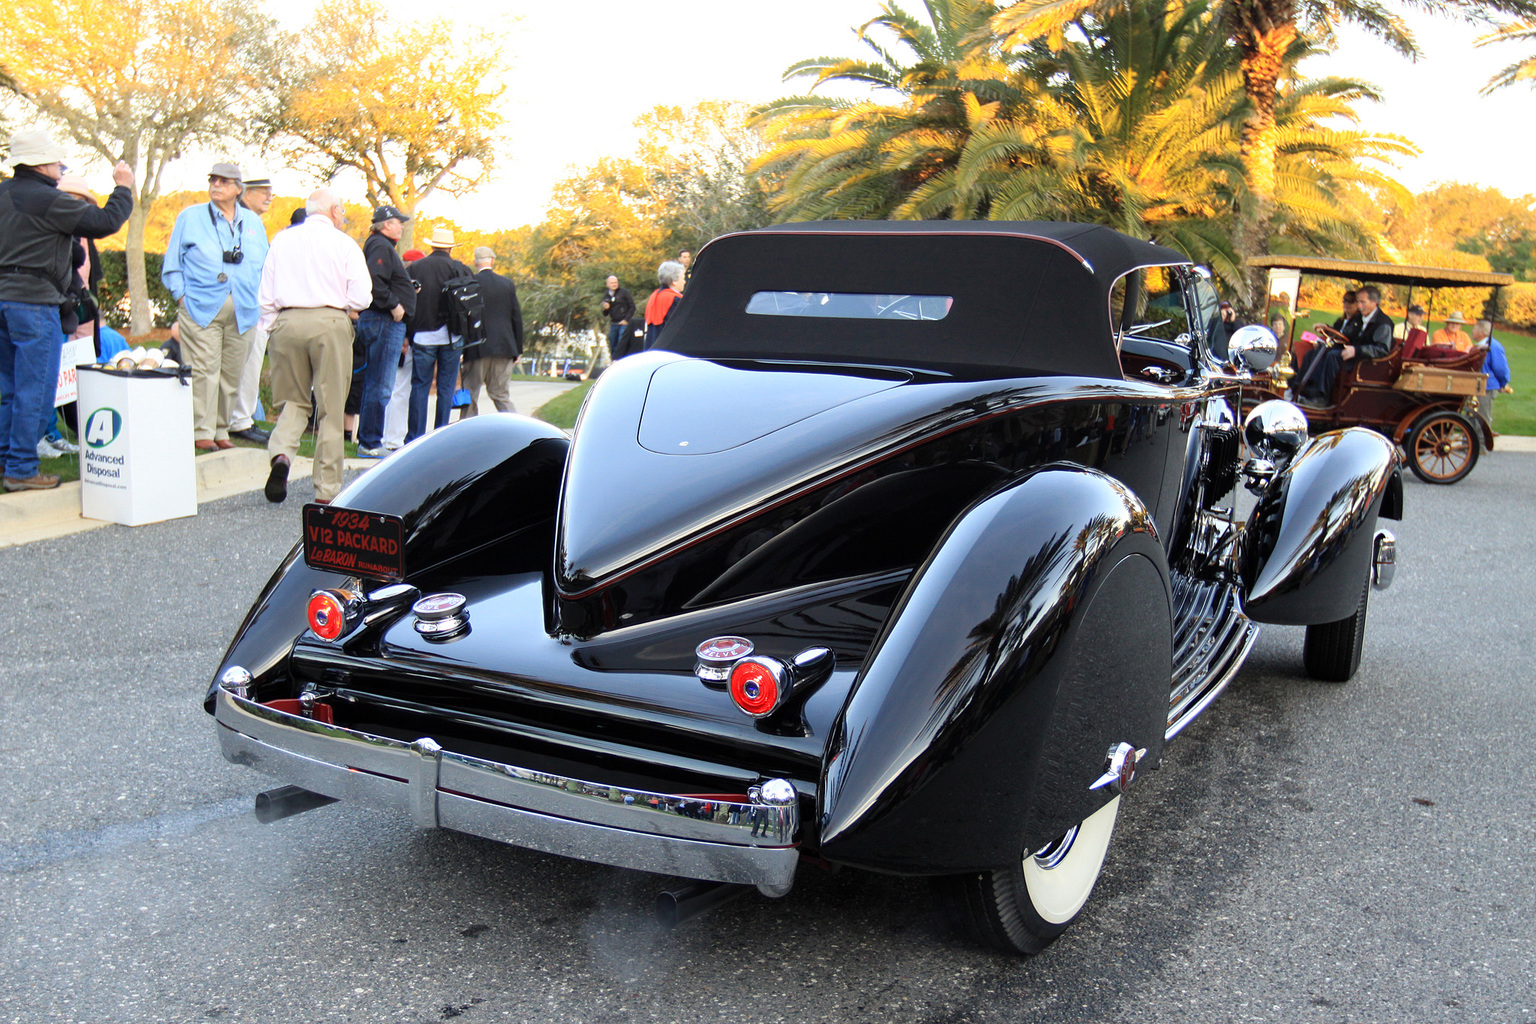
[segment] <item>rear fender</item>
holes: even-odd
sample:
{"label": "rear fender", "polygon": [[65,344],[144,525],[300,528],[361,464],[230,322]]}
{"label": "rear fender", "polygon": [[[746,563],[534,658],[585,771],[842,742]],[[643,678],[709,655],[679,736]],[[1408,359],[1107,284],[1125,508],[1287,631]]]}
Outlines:
{"label": "rear fender", "polygon": [[1306,625],[1335,622],[1351,615],[1358,605],[1362,586],[1370,571],[1378,514],[1400,519],[1402,507],[1401,474],[1396,446],[1376,432],[1358,427],[1324,434],[1312,440],[1264,490],[1245,528],[1239,561],[1248,618],[1264,623]]}
{"label": "rear fender", "polygon": [[[478,416],[430,433],[388,458],[355,481],[334,500],[336,505],[403,517],[404,561],[409,583],[430,579],[436,568],[523,533],[531,543],[498,546],[527,565],[498,567],[505,569],[549,570],[552,564],[552,543],[532,544],[533,537],[550,536],[568,442],[563,430],[524,416],[499,414]],[[215,682],[230,665],[240,665],[252,673],[257,689],[280,672],[296,637],[305,631],[307,600],[314,589],[336,586],[346,576],[307,567],[297,544],[268,582],[236,634],[209,687],[205,704],[211,713]]]}
{"label": "rear fender", "polygon": [[910,583],[834,727],[820,791],[821,854],[833,861],[904,873],[935,874],[996,867],[1055,838],[1111,799],[1108,789],[1090,790],[1113,744],[1124,741],[1147,750],[1147,765],[1159,758],[1169,698],[1171,637],[1168,571],[1151,513],[1127,488],[1106,475],[1076,467],[1048,467],[974,504],[953,525]]}

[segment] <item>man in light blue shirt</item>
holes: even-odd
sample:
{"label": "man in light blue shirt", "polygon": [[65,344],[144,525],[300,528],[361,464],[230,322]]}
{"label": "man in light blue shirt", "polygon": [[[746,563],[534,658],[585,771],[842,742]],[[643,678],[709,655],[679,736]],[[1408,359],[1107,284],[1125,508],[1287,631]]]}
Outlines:
{"label": "man in light blue shirt", "polygon": [[243,369],[258,318],[257,291],[268,244],[265,228],[258,216],[238,203],[242,188],[239,166],[229,162],[214,163],[209,176],[209,202],[184,209],[178,216],[165,252],[161,279],[180,307],[177,322],[184,362],[191,368],[195,448],[201,452],[234,447],[229,438],[229,426]]}

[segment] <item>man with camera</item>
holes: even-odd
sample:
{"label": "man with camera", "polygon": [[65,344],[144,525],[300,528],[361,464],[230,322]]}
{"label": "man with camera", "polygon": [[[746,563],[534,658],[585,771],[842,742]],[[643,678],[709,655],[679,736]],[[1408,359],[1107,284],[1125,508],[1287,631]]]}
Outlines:
{"label": "man with camera", "polygon": [[215,162],[208,177],[209,202],[187,208],[177,217],[164,257],[162,280],[179,307],[177,322],[184,362],[191,368],[195,447],[200,453],[233,447],[229,432],[237,394],[258,317],[257,291],[268,246],[266,231],[258,215],[238,203],[242,190],[240,167],[230,162]]}
{"label": "man with camera", "polygon": [[23,131],[11,136],[8,159],[14,175],[0,185],[0,452],[4,491],[52,489],[59,485],[58,475],[40,473],[37,445],[52,414],[63,338],[60,307],[69,300],[69,281],[76,274],[71,257],[74,238],[103,238],[116,232],[131,212],[134,176],[127,164],[119,161],[113,169],[114,190],[103,208],[56,188],[63,171],[64,149],[45,131]]}

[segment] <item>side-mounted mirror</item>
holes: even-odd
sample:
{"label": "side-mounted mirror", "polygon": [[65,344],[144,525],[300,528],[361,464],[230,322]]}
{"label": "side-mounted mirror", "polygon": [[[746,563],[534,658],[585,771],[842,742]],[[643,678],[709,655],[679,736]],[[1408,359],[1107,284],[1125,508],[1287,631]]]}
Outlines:
{"label": "side-mounted mirror", "polygon": [[1248,325],[1238,329],[1229,337],[1227,346],[1229,357],[1234,365],[1253,373],[1260,373],[1268,370],[1278,358],[1279,346],[1277,338],[1268,328],[1258,325]]}

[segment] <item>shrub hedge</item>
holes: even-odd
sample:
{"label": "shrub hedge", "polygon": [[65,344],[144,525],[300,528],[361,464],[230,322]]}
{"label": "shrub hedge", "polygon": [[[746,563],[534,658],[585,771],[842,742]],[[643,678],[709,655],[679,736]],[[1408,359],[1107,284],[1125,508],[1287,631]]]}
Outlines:
{"label": "shrub hedge", "polygon": [[[130,320],[130,310],[125,253],[120,250],[106,250],[99,253],[103,278],[100,288],[99,301],[105,322],[120,330],[127,330]],[[168,327],[175,321],[177,305],[161,281],[163,254],[145,253],[146,272],[152,323],[154,327]]]}

